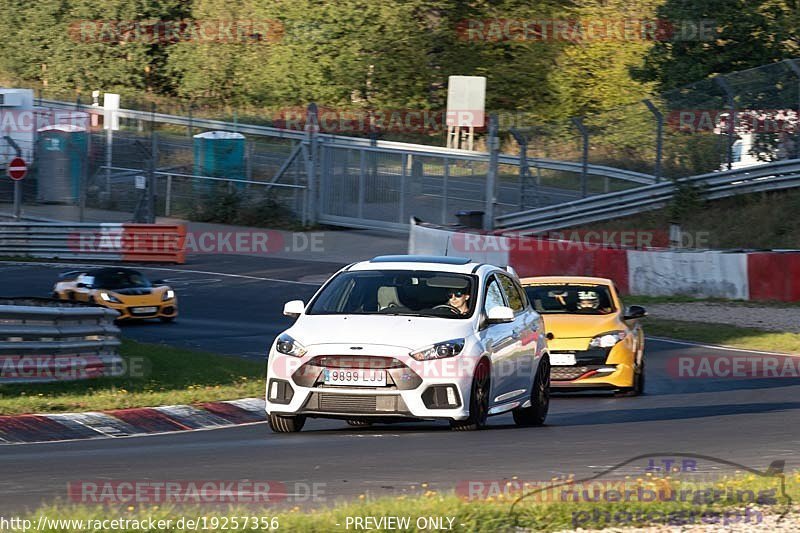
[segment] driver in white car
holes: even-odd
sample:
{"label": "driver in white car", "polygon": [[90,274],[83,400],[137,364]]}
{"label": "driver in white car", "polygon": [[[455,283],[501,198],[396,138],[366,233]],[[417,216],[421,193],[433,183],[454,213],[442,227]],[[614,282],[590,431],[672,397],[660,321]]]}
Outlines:
{"label": "driver in white car", "polygon": [[466,315],[470,313],[470,306],[468,301],[471,295],[464,289],[456,289],[450,291],[448,295],[448,305],[458,310],[459,314]]}

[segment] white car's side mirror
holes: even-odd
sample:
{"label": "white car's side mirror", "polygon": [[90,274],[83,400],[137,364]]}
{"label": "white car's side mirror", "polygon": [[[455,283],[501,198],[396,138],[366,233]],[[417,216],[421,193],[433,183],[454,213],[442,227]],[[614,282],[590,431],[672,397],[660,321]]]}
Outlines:
{"label": "white car's side mirror", "polygon": [[290,317],[297,317],[304,313],[305,305],[302,300],[294,300],[286,303],[284,306],[283,314]]}
{"label": "white car's side mirror", "polygon": [[509,307],[503,306],[495,306],[488,311],[487,316],[487,322],[490,324],[501,323],[505,323],[512,322],[514,318],[514,314],[513,310]]}

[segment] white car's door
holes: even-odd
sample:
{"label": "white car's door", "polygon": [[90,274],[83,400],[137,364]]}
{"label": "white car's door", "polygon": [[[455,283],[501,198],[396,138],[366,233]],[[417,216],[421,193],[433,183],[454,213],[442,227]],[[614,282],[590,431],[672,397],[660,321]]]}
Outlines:
{"label": "white car's door", "polygon": [[[513,281],[511,277],[504,274],[497,274],[499,279],[508,305],[514,312],[514,320],[511,324],[512,328],[511,332],[515,342],[514,346],[513,361],[514,371],[511,381],[513,385],[511,390],[518,393],[517,397],[528,392],[533,381],[533,375],[537,353],[536,335],[538,327],[538,317],[527,304],[527,299],[522,289]],[[509,393],[510,398],[516,397]]]}
{"label": "white car's door", "polygon": [[[514,390],[515,359],[515,353],[517,346],[517,341],[514,337],[513,328],[513,323],[500,323],[496,324],[488,324],[481,330],[480,335],[484,345],[489,352],[492,362],[490,406],[503,402],[504,397]],[[507,305],[501,285],[494,274],[488,278],[484,291],[484,300],[483,309],[484,317],[492,307]]]}

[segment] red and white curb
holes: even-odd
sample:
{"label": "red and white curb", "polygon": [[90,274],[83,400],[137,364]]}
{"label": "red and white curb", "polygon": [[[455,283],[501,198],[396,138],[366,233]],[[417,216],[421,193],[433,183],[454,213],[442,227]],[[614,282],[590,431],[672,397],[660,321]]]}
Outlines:
{"label": "red and white curb", "polygon": [[54,414],[35,414],[0,416],[0,444],[15,444],[77,440],[101,438],[114,438],[226,427],[262,422],[266,420],[264,399],[246,398],[237,400],[214,402],[192,405],[180,405],[125,409],[97,412]]}

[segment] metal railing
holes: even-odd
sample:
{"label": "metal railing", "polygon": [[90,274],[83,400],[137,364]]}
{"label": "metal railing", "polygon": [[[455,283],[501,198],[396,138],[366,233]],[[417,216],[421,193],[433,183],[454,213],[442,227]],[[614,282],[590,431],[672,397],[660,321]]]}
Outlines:
{"label": "metal railing", "polygon": [[669,203],[679,186],[688,185],[698,188],[704,199],[713,200],[742,194],[800,187],[800,158],[722,172],[715,172],[613,193],[604,194],[558,205],[498,216],[496,220],[498,229],[513,230],[524,235],[566,228],[635,214],[664,207]]}
{"label": "metal railing", "polygon": [[181,225],[157,225],[110,223],[76,223],[2,222],[0,226],[0,256],[109,261],[149,261],[171,263],[183,263],[185,259],[184,242],[187,229]]}
{"label": "metal railing", "polygon": [[106,376],[118,376],[124,372],[123,362],[118,353],[120,329],[113,322],[119,314],[113,310],[95,306],[40,298],[1,298],[0,306],[0,383],[15,383],[78,379]]}

